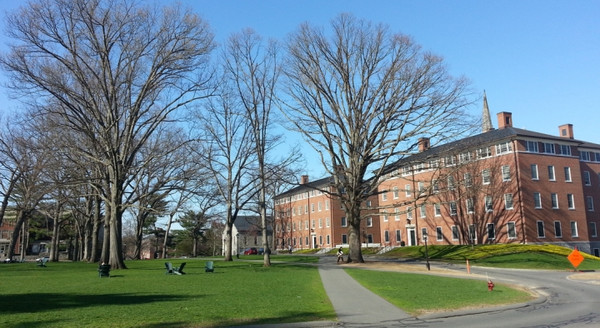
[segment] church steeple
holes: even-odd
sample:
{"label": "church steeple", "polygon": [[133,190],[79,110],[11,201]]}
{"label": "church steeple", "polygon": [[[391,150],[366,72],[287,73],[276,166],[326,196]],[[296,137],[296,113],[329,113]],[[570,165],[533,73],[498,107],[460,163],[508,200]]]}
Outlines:
{"label": "church steeple", "polygon": [[491,118],[486,96],[485,89],[484,91],[483,100],[482,121],[482,132],[486,132],[490,131],[494,129],[491,122]]}

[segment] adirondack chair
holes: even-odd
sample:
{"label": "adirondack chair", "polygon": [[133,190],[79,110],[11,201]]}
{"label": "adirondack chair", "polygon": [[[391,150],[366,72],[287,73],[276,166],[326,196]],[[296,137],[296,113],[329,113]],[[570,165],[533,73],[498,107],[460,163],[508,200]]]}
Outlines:
{"label": "adirondack chair", "polygon": [[183,271],[184,266],[185,268],[186,263],[185,261],[184,263],[183,263],[178,267],[174,267],[173,270],[175,274],[182,275],[186,273],[184,272]]}
{"label": "adirondack chair", "polygon": [[171,263],[169,262],[165,262],[165,266],[167,271],[166,270],[165,274],[174,274],[173,267]]}
{"label": "adirondack chair", "polygon": [[111,266],[103,263],[103,264],[100,265],[98,269],[99,276],[100,278],[105,277],[110,277],[110,270]]}
{"label": "adirondack chair", "polygon": [[214,272],[214,265],[213,261],[207,261],[205,265],[205,272]]}
{"label": "adirondack chair", "polygon": [[46,263],[48,262],[49,258],[47,257],[43,257],[39,259],[38,258],[38,262],[37,265],[42,267],[46,267]]}

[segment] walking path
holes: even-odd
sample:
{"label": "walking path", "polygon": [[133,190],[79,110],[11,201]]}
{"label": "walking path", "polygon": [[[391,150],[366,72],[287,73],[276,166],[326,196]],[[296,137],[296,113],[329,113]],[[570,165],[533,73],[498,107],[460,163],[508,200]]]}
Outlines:
{"label": "walking path", "polygon": [[[338,321],[321,321],[255,326],[253,327],[283,327],[294,328],[317,327],[374,327],[378,328],[385,327],[411,326],[415,319],[397,307],[362,286],[346,273],[343,269],[350,267],[359,266],[363,264],[336,264],[336,256],[321,256],[318,265],[320,274],[324,288],[332,304],[337,315]],[[431,274],[485,279],[485,276],[474,274],[468,274],[465,267],[441,263],[431,264],[431,271],[426,271],[424,263],[412,264],[402,264],[395,262],[379,262],[367,265],[371,269],[389,271],[419,272],[425,274]],[[600,284],[600,273],[580,273],[570,276],[569,279],[580,280],[593,284]],[[253,326],[245,326],[249,328]]]}

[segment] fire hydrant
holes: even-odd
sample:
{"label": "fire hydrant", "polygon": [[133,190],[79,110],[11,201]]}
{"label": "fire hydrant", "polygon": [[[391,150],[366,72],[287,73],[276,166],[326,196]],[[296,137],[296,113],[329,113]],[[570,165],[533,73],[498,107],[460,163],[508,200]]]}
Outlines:
{"label": "fire hydrant", "polygon": [[488,290],[491,291],[493,291],[494,286],[495,286],[493,282],[490,280],[488,280],[487,287],[488,285]]}

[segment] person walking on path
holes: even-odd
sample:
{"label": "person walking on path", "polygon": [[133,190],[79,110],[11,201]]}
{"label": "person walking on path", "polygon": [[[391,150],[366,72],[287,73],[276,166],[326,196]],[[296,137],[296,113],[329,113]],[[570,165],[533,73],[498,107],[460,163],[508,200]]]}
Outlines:
{"label": "person walking on path", "polygon": [[344,262],[343,257],[343,253],[344,255],[342,247],[340,247],[337,253],[337,263],[341,262],[340,261]]}

